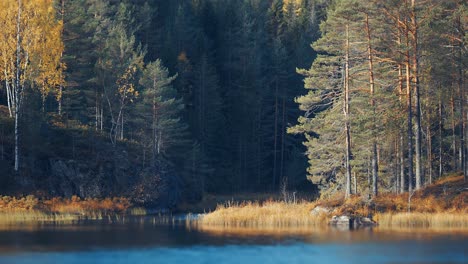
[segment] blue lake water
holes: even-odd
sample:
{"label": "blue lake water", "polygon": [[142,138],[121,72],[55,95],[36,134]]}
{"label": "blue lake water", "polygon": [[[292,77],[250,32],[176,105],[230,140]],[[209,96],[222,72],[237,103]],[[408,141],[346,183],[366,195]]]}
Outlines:
{"label": "blue lake water", "polygon": [[430,232],[426,230],[412,231],[369,229],[365,230],[345,231],[331,229],[321,230],[222,230],[202,230],[180,224],[157,224],[149,218],[143,218],[135,221],[113,223],[105,222],[93,222],[65,225],[20,226],[0,228],[0,263],[10,264],[99,263],[110,264],[129,263],[134,264],[143,263],[189,263],[193,264],[204,263],[302,263],[414,263],[468,263],[468,232]]}

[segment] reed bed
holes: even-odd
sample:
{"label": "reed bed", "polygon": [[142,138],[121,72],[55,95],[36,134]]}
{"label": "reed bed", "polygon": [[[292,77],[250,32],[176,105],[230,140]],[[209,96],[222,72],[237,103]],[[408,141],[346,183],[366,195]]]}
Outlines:
{"label": "reed bed", "polygon": [[294,236],[309,236],[313,234],[318,230],[323,231],[323,233],[327,232],[329,228],[318,229],[310,228],[310,226],[286,227],[285,228],[271,227],[226,227],[222,226],[202,225],[194,226],[189,227],[203,232],[208,233],[215,236],[229,236],[244,237],[259,236],[278,237],[278,238]]}
{"label": "reed bed", "polygon": [[215,211],[200,217],[197,221],[198,224],[209,226],[240,227],[290,227],[313,226],[322,225],[326,223],[328,218],[326,214],[311,215],[311,210],[316,206],[312,203],[303,202],[295,204],[280,202],[275,202],[269,201],[264,203],[254,202],[249,202],[233,205],[231,204],[219,206]]}
{"label": "reed bed", "polygon": [[[326,226],[333,215],[341,215],[371,217],[377,222],[380,228],[418,228],[441,229],[468,229],[468,192],[464,191],[468,188],[468,183],[464,182],[463,176],[456,175],[443,178],[438,181],[411,195],[407,193],[401,194],[386,193],[369,200],[366,196],[354,195],[348,199],[341,195],[312,202],[289,203],[278,201],[231,203],[219,205],[216,210],[197,219],[197,224],[204,226],[231,227],[252,227],[256,228],[271,227],[281,228],[285,227]],[[317,206],[324,208],[327,213],[311,214],[311,210]]]}
{"label": "reed bed", "polygon": [[53,213],[55,214],[40,212],[42,211],[11,211],[7,213],[4,212],[0,213],[0,224],[20,223],[43,222],[72,222],[81,219],[82,215],[72,214],[65,214]]}
{"label": "reed bed", "polygon": [[424,213],[416,213],[382,213],[376,214],[375,218],[379,224],[379,227],[386,228],[417,228],[456,229],[468,229],[468,214],[461,212]]}
{"label": "reed bed", "polygon": [[143,208],[130,208],[131,204],[127,198],[83,199],[76,196],[69,198],[63,198],[39,199],[31,195],[24,197],[20,197],[0,196],[0,224],[35,222],[53,222],[57,223],[66,222],[70,222],[78,220],[97,220],[112,216],[118,216],[118,214],[143,215],[147,213]]}

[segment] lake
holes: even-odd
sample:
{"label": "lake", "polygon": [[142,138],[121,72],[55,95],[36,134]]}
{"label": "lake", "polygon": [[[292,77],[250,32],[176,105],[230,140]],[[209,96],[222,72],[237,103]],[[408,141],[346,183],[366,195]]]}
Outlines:
{"label": "lake", "polygon": [[379,228],[349,231],[325,228],[315,229],[311,228],[293,229],[267,229],[261,230],[243,229],[199,228],[187,226],[182,222],[161,223],[158,219],[151,217],[141,217],[108,221],[91,221],[69,224],[54,224],[7,226],[0,227],[0,264],[6,264],[103,263],[115,264],[124,263],[140,264],[151,263],[237,263],[308,263],[459,263],[468,263],[468,232],[442,231],[437,232],[425,230],[412,231],[404,230],[379,230]]}

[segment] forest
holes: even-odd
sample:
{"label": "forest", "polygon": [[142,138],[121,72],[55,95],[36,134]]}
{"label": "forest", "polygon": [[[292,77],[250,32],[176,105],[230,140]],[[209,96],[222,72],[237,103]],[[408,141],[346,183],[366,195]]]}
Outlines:
{"label": "forest", "polygon": [[467,176],[467,48],[468,4],[461,0],[368,0],[64,0],[3,0],[0,4],[0,190],[6,194],[31,194],[53,196],[106,197],[125,196],[143,204],[171,206],[180,201],[198,201],[206,194],[300,191],[324,198],[337,193],[371,195],[411,192],[431,183],[446,173],[461,172]]}

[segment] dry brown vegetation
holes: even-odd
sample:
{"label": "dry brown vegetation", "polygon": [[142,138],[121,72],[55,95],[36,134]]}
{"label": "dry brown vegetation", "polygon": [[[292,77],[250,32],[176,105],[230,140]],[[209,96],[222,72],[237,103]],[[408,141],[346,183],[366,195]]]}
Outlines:
{"label": "dry brown vegetation", "polygon": [[[468,194],[468,183],[464,182],[463,176],[451,176],[442,179],[411,195],[411,206],[409,202],[409,194],[383,194],[371,200],[361,196],[353,196],[347,200],[341,195],[324,200],[313,202],[302,202],[294,204],[279,201],[255,202],[249,202],[219,205],[216,210],[202,217],[199,221],[200,225],[211,226],[240,227],[291,227],[325,225],[332,215],[347,215],[373,217],[382,227],[419,227],[442,228],[468,228],[468,210],[467,206]],[[330,209],[330,213],[311,214],[311,210],[317,206]]]}
{"label": "dry brown vegetation", "polygon": [[379,227],[388,228],[411,228],[415,227],[430,228],[443,228],[464,229],[468,229],[468,214],[464,213],[454,212],[428,213],[421,213],[416,212],[412,213],[380,213],[376,214],[375,219],[379,222]]}
{"label": "dry brown vegetation", "polygon": [[69,198],[38,199],[34,196],[31,195],[19,198],[7,196],[0,197],[0,222],[44,221],[51,221],[74,220],[84,218],[101,218],[105,215],[124,213],[130,208],[131,204],[127,198],[122,198],[90,199],[82,199],[76,196]]}
{"label": "dry brown vegetation", "polygon": [[312,217],[310,211],[314,208],[314,204],[303,202],[295,204],[290,204],[282,202],[267,201],[263,203],[257,202],[248,202],[237,204],[220,205],[215,211],[204,216],[200,220],[201,224],[211,226],[240,227],[286,227],[311,226],[323,224],[326,220],[326,215],[322,214]]}

